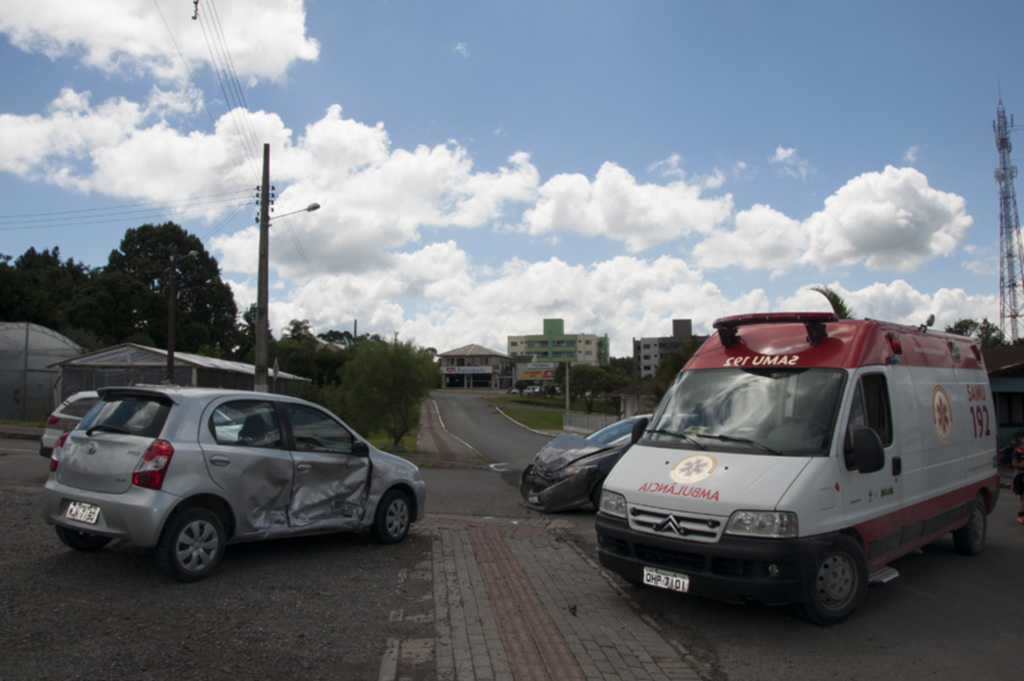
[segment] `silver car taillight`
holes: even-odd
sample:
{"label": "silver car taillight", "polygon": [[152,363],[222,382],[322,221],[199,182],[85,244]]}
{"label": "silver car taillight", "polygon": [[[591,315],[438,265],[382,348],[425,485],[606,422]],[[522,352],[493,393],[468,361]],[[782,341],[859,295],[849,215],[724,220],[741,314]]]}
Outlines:
{"label": "silver car taillight", "polygon": [[174,452],[173,446],[167,440],[155,440],[147,449],[133,474],[132,481],[136,486],[157,490],[161,489],[166,472]]}
{"label": "silver car taillight", "polygon": [[59,454],[69,434],[68,432],[63,432],[55,442],[50,454],[50,471],[53,472],[57,469]]}

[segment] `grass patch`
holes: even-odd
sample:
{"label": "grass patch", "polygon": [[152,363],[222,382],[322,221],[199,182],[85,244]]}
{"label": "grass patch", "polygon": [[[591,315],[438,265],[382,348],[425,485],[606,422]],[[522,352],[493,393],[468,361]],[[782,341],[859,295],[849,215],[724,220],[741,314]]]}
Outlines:
{"label": "grass patch", "polygon": [[386,452],[402,455],[416,453],[416,446],[417,436],[415,432],[409,433],[402,437],[401,441],[397,447],[393,445],[391,436],[385,431],[377,431],[366,436],[366,439],[374,446]]}
{"label": "grass patch", "polygon": [[563,412],[547,409],[525,408],[510,406],[502,406],[502,411],[511,418],[529,428],[536,430],[563,430]]}
{"label": "grass patch", "polygon": [[45,421],[30,421],[10,419],[0,419],[0,424],[6,425],[21,426],[45,428]]}

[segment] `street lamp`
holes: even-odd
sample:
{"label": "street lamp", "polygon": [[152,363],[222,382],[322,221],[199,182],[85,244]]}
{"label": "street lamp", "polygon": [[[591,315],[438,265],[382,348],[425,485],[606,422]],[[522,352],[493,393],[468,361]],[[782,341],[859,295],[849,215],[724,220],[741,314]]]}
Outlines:
{"label": "street lamp", "polygon": [[319,203],[311,203],[304,209],[271,217],[269,213],[270,182],[269,175],[269,162],[270,148],[269,144],[264,144],[264,153],[262,175],[262,183],[260,189],[260,220],[258,267],[258,280],[256,322],[254,385],[254,392],[268,392],[268,368],[267,364],[269,327],[268,318],[268,256],[269,224],[271,220],[301,212],[311,212],[320,209]]}
{"label": "street lamp", "polygon": [[175,325],[176,297],[176,275],[178,262],[198,255],[198,250],[192,250],[181,258],[177,258],[177,245],[172,245],[171,249],[168,294],[169,298],[168,305],[167,365],[166,373],[168,384],[174,384]]}

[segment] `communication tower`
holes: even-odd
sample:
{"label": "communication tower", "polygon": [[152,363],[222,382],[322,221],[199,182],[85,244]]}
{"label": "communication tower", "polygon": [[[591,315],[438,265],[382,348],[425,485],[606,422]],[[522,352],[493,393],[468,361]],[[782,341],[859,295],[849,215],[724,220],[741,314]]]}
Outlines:
{"label": "communication tower", "polygon": [[1005,110],[1000,96],[996,119],[993,123],[996,145],[999,155],[999,165],[994,174],[999,187],[1000,209],[1000,328],[1004,337],[1014,343],[1019,337],[1019,325],[1024,312],[1024,291],[1021,278],[1024,271],[1017,205],[1014,184],[1018,169],[1012,164],[1010,155],[1012,148],[1010,132],[1014,125],[1012,114],[1008,124]]}

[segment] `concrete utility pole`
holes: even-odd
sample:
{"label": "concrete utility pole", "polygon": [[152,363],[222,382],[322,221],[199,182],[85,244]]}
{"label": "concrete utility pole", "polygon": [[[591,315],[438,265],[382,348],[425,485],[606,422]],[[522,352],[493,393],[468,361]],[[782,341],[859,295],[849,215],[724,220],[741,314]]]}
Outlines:
{"label": "concrete utility pole", "polygon": [[[268,273],[269,265],[268,251],[271,193],[269,166],[270,148],[269,144],[264,144],[262,179],[260,187],[259,245],[258,268],[254,382],[254,392],[268,392],[268,343],[270,336],[268,316]],[[281,218],[303,212],[312,212],[320,209],[320,204],[315,202],[302,209],[278,215],[274,218]],[[275,391],[277,374],[275,369]]]}
{"label": "concrete utility pole", "polygon": [[263,164],[260,191],[259,242],[256,325],[254,388],[255,392],[268,392],[268,337],[269,333],[268,316],[268,259],[270,179],[269,170],[270,147],[268,142],[263,149]]}

